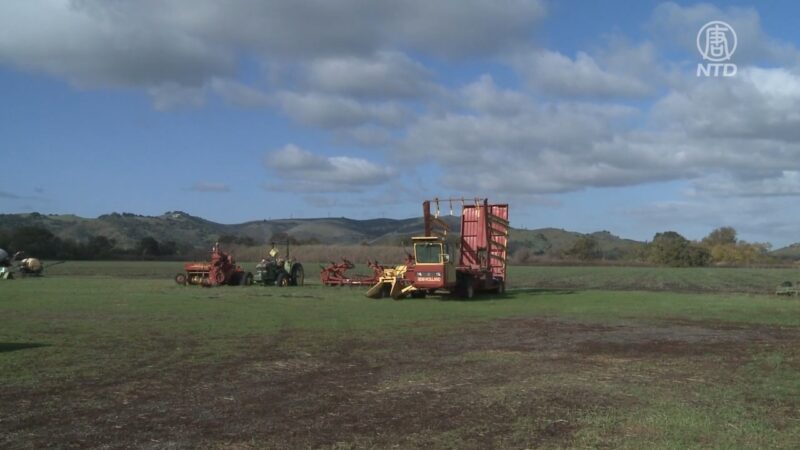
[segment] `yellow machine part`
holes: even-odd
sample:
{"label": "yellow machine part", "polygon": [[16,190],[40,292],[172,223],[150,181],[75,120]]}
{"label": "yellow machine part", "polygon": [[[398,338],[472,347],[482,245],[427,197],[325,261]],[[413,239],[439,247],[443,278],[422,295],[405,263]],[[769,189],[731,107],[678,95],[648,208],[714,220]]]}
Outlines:
{"label": "yellow machine part", "polygon": [[404,297],[417,289],[403,277],[407,271],[407,266],[401,265],[393,268],[386,268],[376,283],[367,291],[365,295],[370,298],[378,299],[383,297],[384,292],[388,289],[389,296],[396,300]]}
{"label": "yellow machine part", "polygon": [[43,270],[43,266],[40,260],[36,258],[26,258],[21,261],[22,267],[31,272],[38,273]]}

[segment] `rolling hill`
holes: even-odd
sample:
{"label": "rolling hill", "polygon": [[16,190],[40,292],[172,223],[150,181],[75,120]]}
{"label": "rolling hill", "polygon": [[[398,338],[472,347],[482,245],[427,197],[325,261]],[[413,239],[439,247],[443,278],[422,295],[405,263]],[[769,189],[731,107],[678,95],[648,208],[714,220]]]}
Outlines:
{"label": "rolling hill", "polygon": [[[132,248],[144,237],[152,237],[161,242],[173,241],[180,245],[207,247],[224,235],[250,238],[261,245],[267,243],[275,236],[289,236],[301,242],[347,245],[357,244],[380,245],[399,245],[413,236],[421,234],[423,226],[422,218],[357,220],[345,218],[285,219],[251,221],[239,224],[220,224],[179,211],[171,211],[158,216],[146,216],[127,213],[112,213],[93,218],[85,218],[72,215],[45,215],[36,213],[20,214],[0,214],[0,229],[9,230],[24,226],[35,226],[45,228],[60,238],[84,242],[93,236],[103,236],[115,240],[120,248]],[[533,255],[556,255],[571,247],[576,240],[585,234],[554,228],[545,228],[532,230],[512,228],[510,250],[528,249]],[[628,254],[643,243],[633,240],[620,238],[606,231],[589,234],[596,239],[604,255],[612,259]],[[459,232],[459,217],[443,216],[454,232]]]}

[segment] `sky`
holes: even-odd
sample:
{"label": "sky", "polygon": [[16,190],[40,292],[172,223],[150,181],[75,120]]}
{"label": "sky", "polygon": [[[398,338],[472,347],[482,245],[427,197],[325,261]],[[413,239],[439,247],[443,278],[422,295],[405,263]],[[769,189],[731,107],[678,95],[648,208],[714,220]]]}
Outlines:
{"label": "sky", "polygon": [[[691,2],[499,0],[231,0],[223,3],[215,0],[3,0],[0,9],[0,213],[36,212],[94,217],[115,211],[151,215],[178,210],[222,223],[294,217],[406,218],[420,215],[422,199],[478,196],[509,203],[512,226],[530,228],[553,227],[582,232],[605,230],[624,237],[646,240],[667,229],[697,240],[718,226],[734,226],[742,239],[781,246],[800,241],[797,201],[800,187],[800,3],[787,1],[695,3]],[[696,43],[702,26],[715,19],[729,24],[736,34],[736,49],[723,63],[736,66],[734,76],[698,76],[698,64],[707,64]]]}

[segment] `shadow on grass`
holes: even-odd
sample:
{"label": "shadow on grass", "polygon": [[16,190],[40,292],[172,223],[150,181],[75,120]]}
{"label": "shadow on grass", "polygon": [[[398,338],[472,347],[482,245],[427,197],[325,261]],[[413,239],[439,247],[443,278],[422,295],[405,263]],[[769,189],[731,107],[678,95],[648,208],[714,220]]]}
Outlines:
{"label": "shadow on grass", "polygon": [[50,346],[50,344],[34,343],[10,343],[0,342],[0,353],[10,352],[15,351],[29,349],[44,347]]}

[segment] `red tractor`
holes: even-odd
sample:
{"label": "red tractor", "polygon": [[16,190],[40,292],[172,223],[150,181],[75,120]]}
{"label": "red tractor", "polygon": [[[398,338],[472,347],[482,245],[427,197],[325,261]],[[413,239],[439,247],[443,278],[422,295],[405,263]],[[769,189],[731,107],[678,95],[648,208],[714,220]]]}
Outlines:
{"label": "red tractor", "polygon": [[244,271],[240,266],[236,265],[233,255],[221,251],[219,244],[217,242],[212,249],[210,262],[197,262],[187,263],[184,265],[185,273],[180,273],[175,276],[175,281],[181,285],[200,285],[206,287],[210,287],[224,285],[238,285],[247,286],[253,284],[253,277],[252,273]]}

